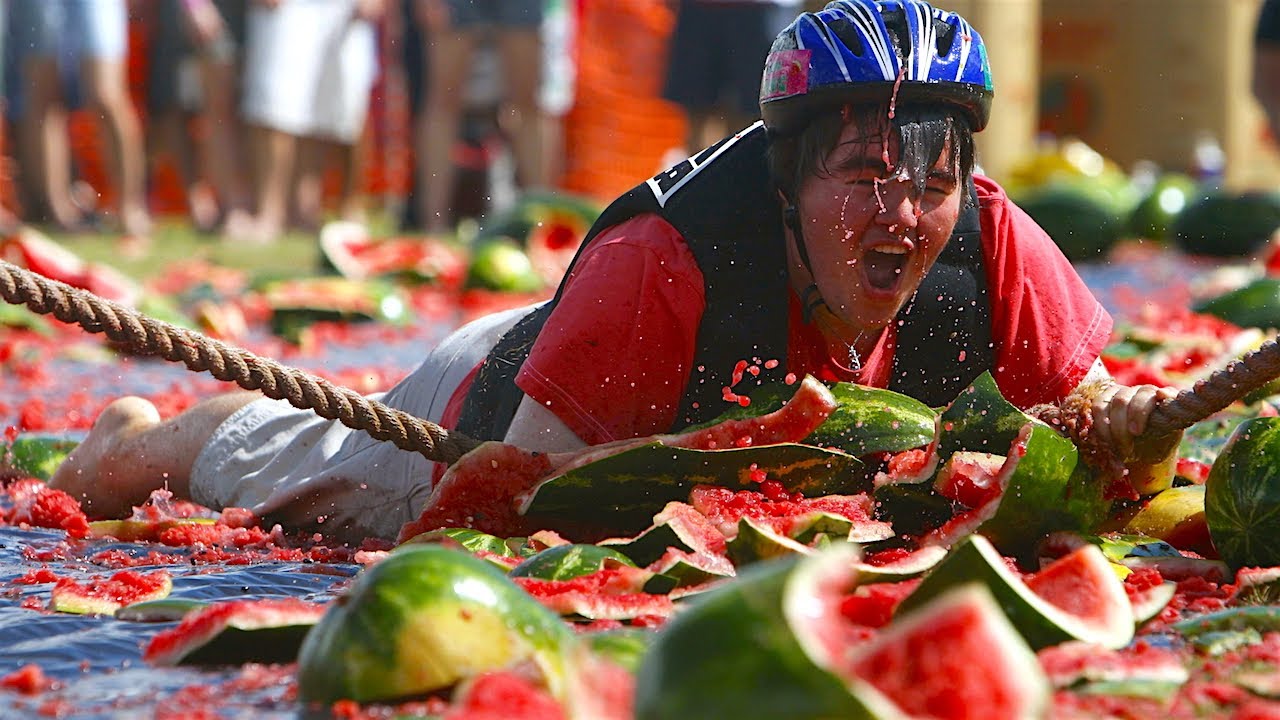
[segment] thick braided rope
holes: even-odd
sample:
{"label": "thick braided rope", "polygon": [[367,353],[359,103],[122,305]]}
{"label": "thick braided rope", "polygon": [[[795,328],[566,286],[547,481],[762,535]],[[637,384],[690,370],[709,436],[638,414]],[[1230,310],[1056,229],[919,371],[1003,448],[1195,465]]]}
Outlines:
{"label": "thick braided rope", "polygon": [[1182,391],[1178,396],[1156,407],[1148,421],[1147,434],[1157,436],[1183,430],[1219,411],[1280,376],[1280,345],[1273,339],[1195,384],[1191,389]]}
{"label": "thick braided rope", "polygon": [[0,293],[9,304],[21,304],[40,314],[50,314],[63,322],[75,324],[92,333],[101,333],[135,353],[180,362],[193,371],[207,371],[216,379],[232,382],[247,390],[256,390],[273,399],[285,400],[299,409],[306,409],[409,451],[418,452],[430,460],[451,464],[479,442],[335,385],[326,380],[194,332],[142,315],[138,311],[0,260]]}

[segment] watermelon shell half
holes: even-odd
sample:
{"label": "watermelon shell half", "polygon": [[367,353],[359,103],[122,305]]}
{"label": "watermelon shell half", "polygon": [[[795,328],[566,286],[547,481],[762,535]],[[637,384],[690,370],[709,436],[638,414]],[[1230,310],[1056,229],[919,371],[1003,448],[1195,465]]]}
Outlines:
{"label": "watermelon shell half", "polygon": [[698,596],[660,631],[639,665],[636,689],[636,719],[679,718],[903,718],[924,716],[944,718],[1028,718],[1040,715],[1047,703],[1047,685],[1029,648],[1018,636],[985,589],[974,585],[948,593],[867,643],[864,633],[841,615],[842,600],[857,578],[856,551],[852,545],[837,545],[825,551],[757,564],[729,583]]}
{"label": "watermelon shell half", "polygon": [[445,689],[476,675],[522,664],[535,668],[553,695],[563,699],[566,689],[564,650],[573,638],[567,626],[493,565],[466,552],[432,544],[403,545],[379,563],[363,570],[308,636],[299,653],[298,685],[300,698],[307,703],[329,703],[342,699],[364,702],[395,699]]}
{"label": "watermelon shell half", "polygon": [[155,634],[145,649],[144,660],[155,665],[231,665],[249,662],[270,663],[287,663],[295,660],[303,638],[325,612],[326,605],[307,602],[294,598],[271,598],[214,603],[186,614],[179,624]]}
{"label": "watermelon shell half", "polygon": [[904,612],[920,606],[954,587],[976,581],[987,587],[1029,645],[1035,650],[1072,640],[1089,642],[1110,648],[1124,647],[1134,636],[1134,613],[1122,582],[1101,550],[1092,545],[1083,545],[1024,581],[1009,566],[990,541],[980,535],[971,535],[960,542],[924,579],[917,589],[901,603],[899,611]]}

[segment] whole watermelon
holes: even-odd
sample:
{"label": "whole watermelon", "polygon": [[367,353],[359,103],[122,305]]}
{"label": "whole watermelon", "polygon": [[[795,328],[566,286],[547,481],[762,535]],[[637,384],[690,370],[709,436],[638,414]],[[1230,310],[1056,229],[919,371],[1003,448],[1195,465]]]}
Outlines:
{"label": "whole watermelon", "polygon": [[1181,212],[1173,224],[1173,238],[1176,245],[1188,254],[1222,257],[1247,256],[1260,249],[1280,226],[1280,192],[1256,192],[1235,193],[1217,190],[1196,201]]}
{"label": "whole watermelon", "polygon": [[1032,190],[1017,200],[1017,204],[1048,233],[1069,260],[1076,261],[1098,260],[1122,235],[1124,228],[1124,213],[1119,209],[1115,196],[1105,188],[1092,186],[1088,181],[1060,181]]}
{"label": "whole watermelon", "polygon": [[1148,193],[1137,204],[1129,216],[1129,231],[1136,237],[1152,240],[1165,241],[1171,236],[1173,225],[1184,209],[1201,198],[1203,194],[1195,180],[1187,175],[1179,173],[1165,173],[1158,178]]}
{"label": "whole watermelon", "polygon": [[1205,515],[1212,541],[1222,559],[1233,569],[1256,566],[1265,567],[1280,564],[1280,417],[1251,418],[1239,425],[1215,461],[1206,482]]}
{"label": "whole watermelon", "polygon": [[298,694],[303,703],[330,703],[344,698],[362,702],[394,699],[438,691],[486,672],[524,663],[539,668],[553,695],[560,695],[567,681],[563,655],[573,639],[569,627],[490,563],[463,551],[432,544],[403,545],[380,562],[363,570],[307,636],[298,655]]}
{"label": "whole watermelon", "polygon": [[1192,305],[1195,312],[1212,315],[1242,327],[1280,328],[1280,279],[1266,277],[1257,279],[1246,285]]}

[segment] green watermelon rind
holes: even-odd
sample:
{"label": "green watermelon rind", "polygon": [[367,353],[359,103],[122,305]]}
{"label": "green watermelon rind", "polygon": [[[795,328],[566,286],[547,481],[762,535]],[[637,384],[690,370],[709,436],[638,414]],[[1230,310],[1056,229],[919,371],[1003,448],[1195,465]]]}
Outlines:
{"label": "green watermelon rind", "polygon": [[401,546],[383,560],[358,574],[346,594],[336,601],[306,639],[298,656],[298,696],[305,702],[332,702],[343,698],[363,702],[394,699],[444,688],[475,674],[527,660],[540,668],[553,695],[563,698],[566,687],[565,651],[575,640],[560,618],[526,593],[495,566],[460,550],[430,544]]}
{"label": "green watermelon rind", "polygon": [[1280,631],[1280,606],[1249,606],[1228,608],[1211,613],[1198,615],[1181,620],[1172,625],[1172,629],[1186,638],[1190,639],[1213,633],[1253,630],[1262,633],[1271,633]]}
{"label": "green watermelon rind", "polygon": [[136,602],[118,608],[113,614],[115,619],[130,622],[165,622],[178,621],[190,613],[208,606],[210,602],[186,598],[166,598]]}
{"label": "green watermelon rind", "polygon": [[179,625],[165,629],[153,636],[144,653],[147,663],[158,666],[192,665],[197,666],[241,665],[248,662],[269,663],[291,663],[297,659],[299,649],[325,611],[325,605],[306,602],[295,598],[267,598],[256,600],[241,600],[210,603],[185,613]]}
{"label": "green watermelon rind", "polygon": [[1267,329],[1280,327],[1280,279],[1268,277],[1256,279],[1248,284],[1193,305],[1193,311],[1211,315],[1244,328],[1253,327]]}
{"label": "green watermelon rind", "polygon": [[653,630],[630,627],[625,627],[587,633],[583,636],[585,643],[593,652],[606,658],[634,673],[639,666],[641,659],[648,650],[656,636]]}
{"label": "green watermelon rind", "polygon": [[1122,236],[1126,228],[1127,208],[1121,211],[1110,194],[1100,188],[1085,182],[1061,180],[1050,182],[1018,197],[1018,204],[1054,241],[1070,261],[1098,260]]}
{"label": "green watermelon rind", "polygon": [[943,411],[940,419],[941,433],[938,453],[942,463],[958,450],[1005,455],[1024,427],[1032,418],[1004,398],[990,372],[984,372]]}
{"label": "green watermelon rind", "polygon": [[805,439],[805,443],[828,447],[837,447],[854,456],[863,456],[881,453],[895,453],[930,445],[934,441],[937,413],[926,404],[908,396],[885,389],[871,388],[851,383],[835,383],[830,388],[838,404],[837,408],[825,422]]}
{"label": "green watermelon rind", "polygon": [[13,470],[27,477],[48,480],[67,457],[79,444],[78,440],[56,435],[24,435],[16,438],[5,448],[2,466]]}
{"label": "green watermelon rind", "polygon": [[1247,419],[1238,426],[1212,466],[1206,484],[1205,515],[1213,544],[1223,561],[1233,569],[1249,566],[1266,567],[1280,564],[1280,545],[1275,541],[1280,526],[1280,455],[1280,417]]}
{"label": "green watermelon rind", "polygon": [[740,518],[737,527],[737,534],[727,542],[727,555],[737,569],[748,565],[793,554],[805,555],[814,553],[813,549],[784,535],[780,534],[750,518],[745,516]]}
{"label": "green watermelon rind", "polygon": [[1173,222],[1172,233],[1175,245],[1188,254],[1222,257],[1246,256],[1264,245],[1280,224],[1280,194],[1273,192],[1253,192],[1235,193],[1227,191],[1217,191],[1208,194],[1185,207]]}
{"label": "green watermelon rind", "polygon": [[[909,612],[957,585],[977,581],[988,588],[1018,631],[1032,648],[1036,650],[1069,641],[1083,641],[1114,649],[1125,647],[1134,637],[1133,612],[1122,583],[1113,573],[1108,575],[1113,582],[1092,591],[1108,593],[1107,604],[1115,609],[1111,616],[1089,623],[1062,610],[1036,595],[1008,567],[997,549],[984,536],[974,534],[960,541],[899,606],[898,612]],[[1083,551],[1097,554],[1097,562],[1109,562],[1096,547],[1090,546]]]}
{"label": "green watermelon rind", "polygon": [[628,557],[638,566],[647,566],[661,558],[670,547],[689,552],[696,552],[695,543],[670,522],[663,522],[649,527],[632,538],[609,538],[596,544],[615,549]]}
{"label": "green watermelon rind", "polygon": [[856,491],[856,470],[861,464],[857,458],[844,452],[794,443],[787,443],[721,450],[699,450],[667,446],[655,441],[610,456],[542,481],[517,503],[518,512],[531,519],[570,520],[589,524],[607,516],[610,529],[616,532],[639,532],[650,525],[652,518],[670,502],[686,500],[695,485],[714,485],[739,490],[755,490],[759,485],[752,473],[762,471],[788,489],[811,497]]}
{"label": "green watermelon rind", "polygon": [[[50,608],[56,612],[70,614],[112,616],[122,608],[134,603],[163,600],[169,596],[173,587],[172,578],[167,571],[160,570],[143,575],[143,579],[150,580],[159,572],[160,583],[158,587],[139,596],[136,600],[122,603],[107,597],[97,597],[86,592],[79,584],[71,585],[57,584],[51,589]],[[111,579],[114,579],[123,572],[112,575]]]}
{"label": "green watermelon rind", "polygon": [[[929,445],[934,438],[937,413],[927,405],[914,398],[890,390],[866,387],[855,383],[826,383],[838,405],[831,415],[802,442],[809,445],[836,448],[858,457],[883,453],[895,453]],[[780,409],[795,393],[796,386],[773,382],[749,391],[751,402],[747,407],[732,407],[712,421],[693,426],[689,429],[709,427],[725,420],[755,417]]]}
{"label": "green watermelon rind", "polygon": [[598,545],[570,543],[545,549],[524,560],[507,574],[511,577],[527,577],[545,580],[567,580],[597,572],[609,561],[634,567],[635,563],[627,556],[615,549]]}
{"label": "green watermelon rind", "polygon": [[453,542],[465,549],[472,552],[482,551],[508,558],[516,558],[517,554],[506,539],[502,538],[470,528],[440,528],[415,535],[401,544],[406,544],[440,542]]}
{"label": "green watermelon rind", "polygon": [[697,596],[663,627],[642,660],[636,675],[635,720],[667,720],[671,718],[753,717],[761,720],[803,717],[884,718],[896,715],[879,713],[849,689],[849,684],[815,661],[797,639],[787,615],[787,597],[813,596],[813,575],[800,569],[807,563],[819,563],[836,577],[852,577],[850,547],[846,553],[834,550],[811,556],[793,556],[748,567],[736,579]]}
{"label": "green watermelon rind", "polygon": [[1091,531],[1104,519],[1109,505],[1103,498],[1104,489],[1085,465],[1079,461],[1078,451],[1073,443],[1046,424],[1034,420],[1027,424],[1014,446],[1018,451],[1011,450],[1000,473],[1000,482],[1004,488],[993,516],[981,525],[980,531],[1005,553],[1022,558],[1029,557],[1038,541],[1052,532],[1067,530]]}

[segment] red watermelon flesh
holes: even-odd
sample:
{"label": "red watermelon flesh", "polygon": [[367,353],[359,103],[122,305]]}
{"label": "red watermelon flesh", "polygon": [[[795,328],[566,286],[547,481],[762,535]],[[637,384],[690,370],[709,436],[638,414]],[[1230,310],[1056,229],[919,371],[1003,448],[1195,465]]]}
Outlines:
{"label": "red watermelon flesh", "polygon": [[702,552],[723,557],[726,551],[726,538],[705,515],[689,504],[674,502],[670,502],[654,519],[654,525],[666,523],[672,527],[680,538],[695,552]]}
{"label": "red watermelon flesh", "polygon": [[950,592],[893,623],[872,640],[861,646],[847,663],[846,672],[870,684],[911,717],[956,720],[989,720],[993,718],[1027,718],[1040,716],[1048,699],[1047,687],[1032,654],[1008,622],[988,592],[973,584]]}
{"label": "red watermelon flesh", "polygon": [[65,530],[71,538],[84,538],[90,535],[90,525],[78,501],[64,491],[47,487],[43,482],[33,479],[25,479],[13,484],[9,491],[14,504],[7,512],[0,508],[0,519],[12,524]]}
{"label": "red watermelon flesh", "polygon": [[939,459],[936,451],[938,441],[936,436],[934,442],[927,448],[912,449],[890,455],[887,459],[884,471],[877,472],[873,480],[874,487],[878,488],[888,485],[922,483],[934,475]]}
{"label": "red watermelon flesh", "polygon": [[1090,624],[1110,626],[1114,622],[1120,624],[1132,621],[1132,609],[1122,584],[1116,582],[1116,576],[1105,556],[1091,545],[1086,545],[1053,562],[1038,572],[1024,579],[1025,586],[1038,596],[1065,612]]}
{"label": "red watermelon flesh", "polygon": [[875,503],[867,494],[847,495],[832,495],[814,498],[782,499],[771,499],[763,493],[749,490],[736,491],[718,486],[700,485],[691,490],[690,505],[713,523],[725,537],[736,537],[739,520],[745,517],[764,525],[776,533],[787,536],[815,512],[824,512],[845,517],[860,528],[860,533],[875,535],[892,534],[890,524],[872,519]]}
{"label": "red watermelon flesh", "polygon": [[498,671],[478,675],[460,689],[451,708],[442,716],[441,720],[568,720],[562,705],[544,688],[515,671]]}
{"label": "red watermelon flesh", "polygon": [[577,615],[592,619],[629,619],[639,616],[668,617],[674,610],[670,596],[644,593],[641,588],[653,576],[650,572],[630,566],[606,563],[606,567],[593,573],[565,580],[546,580],[529,577],[517,577],[511,578],[527,592],[550,609],[563,615]]}
{"label": "red watermelon flesh", "polygon": [[1040,650],[1036,655],[1054,687],[1067,687],[1080,682],[1115,682],[1135,680],[1181,683],[1187,679],[1188,671],[1178,653],[1168,648],[1157,647],[1142,641],[1120,650],[1108,649],[1094,643],[1068,642]]}
{"label": "red watermelon flesh", "polygon": [[129,570],[122,570],[105,579],[96,579],[81,584],[70,578],[60,578],[51,590],[51,607],[56,611],[89,614],[110,615],[123,606],[138,602],[165,598],[172,590],[172,580],[168,572],[161,570],[145,573]]}
{"label": "red watermelon flesh", "polygon": [[431,238],[403,237],[375,239],[369,236],[367,229],[358,223],[334,222],[326,225],[321,232],[320,242],[321,250],[342,276],[355,280],[363,280],[389,274],[412,273],[451,289],[459,288],[465,276],[467,262],[464,251]]}
{"label": "red watermelon flesh", "polygon": [[93,293],[104,298],[132,306],[140,299],[142,292],[141,287],[131,279],[112,267],[96,263],[88,263],[68,249],[33,229],[25,228],[16,236],[7,238],[0,248],[0,256],[13,264],[30,270],[46,277]]}
{"label": "red watermelon flesh", "polygon": [[431,530],[453,527],[468,527],[502,537],[528,534],[523,521],[516,511],[513,500],[520,492],[530,489],[553,468],[550,456],[544,453],[534,453],[503,443],[485,442],[451,466],[433,490],[424,510],[417,519],[404,525],[399,533],[398,542],[404,542],[417,535]]}
{"label": "red watermelon flesh", "polygon": [[[248,631],[296,628],[305,629],[320,621],[327,605],[307,602],[296,598],[270,598],[266,599],[232,601],[215,603],[190,613],[176,626],[160,631],[149,642],[143,654],[144,660],[155,665],[176,665],[217,642],[220,635],[233,630]],[[228,660],[237,663],[255,659],[262,662],[291,662],[290,649],[295,657],[302,633],[296,633],[293,648],[280,646],[284,636],[275,635],[256,644],[247,639],[238,640],[239,652],[247,657]]]}
{"label": "red watermelon flesh", "polygon": [[889,625],[898,606],[921,582],[917,579],[896,582],[872,583],[858,586],[841,600],[840,611],[843,618],[852,623],[869,628],[879,628]]}
{"label": "red watermelon flesh", "polygon": [[778,410],[758,417],[726,420],[710,427],[679,434],[659,437],[663,444],[674,447],[707,450],[796,442],[800,442],[821,425],[837,409],[837,402],[828,388],[811,376],[806,376],[801,382],[791,400]]}
{"label": "red watermelon flesh", "polygon": [[978,452],[961,451],[953,454],[944,465],[935,481],[934,486],[938,493],[968,508],[978,508],[999,497],[1002,492],[998,477],[1005,460],[1004,456]]}
{"label": "red watermelon flesh", "polygon": [[805,378],[791,401],[779,410],[756,418],[727,420],[711,427],[685,433],[624,440],[568,453],[538,453],[495,442],[484,443],[451,466],[436,486],[419,518],[406,524],[399,533],[400,543],[425,531],[449,527],[468,527],[502,537],[525,534],[530,530],[516,508],[521,496],[536,487],[541,479],[587,465],[600,459],[656,440],[669,446],[696,449],[726,448],[799,441],[810,434],[835,409],[835,400],[829,390],[814,378]]}

